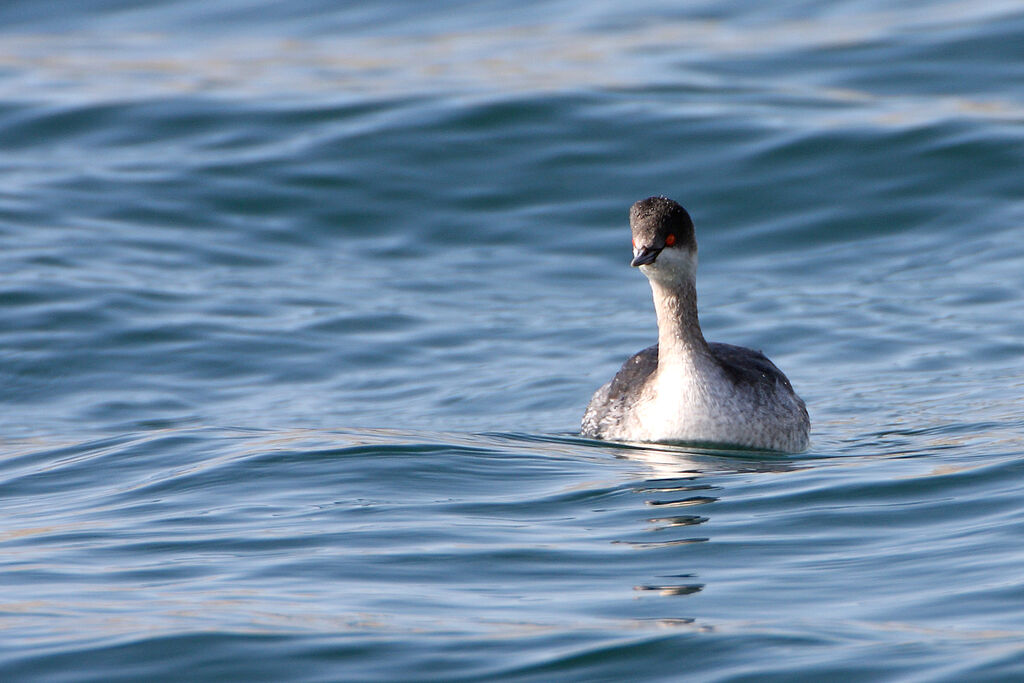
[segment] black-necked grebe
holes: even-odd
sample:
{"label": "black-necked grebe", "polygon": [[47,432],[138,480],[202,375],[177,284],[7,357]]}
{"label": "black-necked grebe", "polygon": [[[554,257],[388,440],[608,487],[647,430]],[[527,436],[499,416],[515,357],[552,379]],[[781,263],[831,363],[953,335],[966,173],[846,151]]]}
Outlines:
{"label": "black-necked grebe", "polygon": [[629,358],[613,379],[595,392],[582,419],[582,436],[615,441],[707,443],[792,452],[802,451],[808,446],[809,420],[804,402],[797,396],[785,375],[761,352],[738,346],[705,341],[699,324],[696,297],[697,248],[692,220],[682,205],[663,197],[651,197],[635,203],[630,210],[634,257],[631,263],[650,280],[658,322],[658,343]]}

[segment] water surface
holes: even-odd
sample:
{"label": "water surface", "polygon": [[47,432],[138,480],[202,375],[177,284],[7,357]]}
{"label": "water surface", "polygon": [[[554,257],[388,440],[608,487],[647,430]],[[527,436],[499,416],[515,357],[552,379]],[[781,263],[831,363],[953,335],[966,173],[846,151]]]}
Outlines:
{"label": "water surface", "polygon": [[[1024,15],[1014,2],[790,3],[752,10],[741,3],[527,3],[515,9],[484,3],[402,3],[340,9],[328,3],[154,2],[135,8],[96,0],[53,12],[23,1],[0,8],[0,308],[0,509],[3,513],[0,672],[10,680],[579,680],[1013,680],[1024,676],[1024,583],[1020,580],[1024,473],[1024,236],[1020,183],[1024,133]],[[627,209],[634,200],[661,192],[682,201],[697,222],[701,319],[708,338],[762,349],[787,373],[812,413],[812,448],[796,455],[606,444],[578,438],[578,421],[591,393],[657,334],[647,283],[629,264]]]}

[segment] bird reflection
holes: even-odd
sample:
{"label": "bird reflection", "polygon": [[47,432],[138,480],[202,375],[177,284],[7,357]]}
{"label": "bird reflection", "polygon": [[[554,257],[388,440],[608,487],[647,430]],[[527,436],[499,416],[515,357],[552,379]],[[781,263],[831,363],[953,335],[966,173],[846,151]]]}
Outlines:
{"label": "bird reflection", "polygon": [[[644,464],[651,475],[632,486],[631,492],[643,498],[644,508],[656,510],[656,515],[644,515],[645,537],[615,541],[639,550],[661,550],[678,547],[678,562],[685,562],[703,544],[712,540],[711,536],[699,534],[700,529],[713,517],[715,504],[727,495],[728,475],[755,472],[783,472],[801,469],[797,462],[777,456],[749,451],[730,451],[653,445],[641,448],[627,447],[616,449],[615,456]],[[652,581],[633,586],[634,591],[669,597],[677,597],[697,594],[705,588],[705,583],[697,573],[673,573],[652,577]],[[674,513],[681,508],[701,508],[682,514]],[[690,623],[693,619],[685,618],[683,622]]]}

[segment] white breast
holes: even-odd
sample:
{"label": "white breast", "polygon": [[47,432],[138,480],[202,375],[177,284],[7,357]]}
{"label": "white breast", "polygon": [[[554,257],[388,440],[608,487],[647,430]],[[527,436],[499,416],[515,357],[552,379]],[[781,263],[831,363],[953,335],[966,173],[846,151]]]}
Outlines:
{"label": "white breast", "polygon": [[649,385],[649,392],[642,403],[635,408],[636,431],[642,435],[644,441],[688,441],[731,442],[729,421],[721,411],[724,406],[722,399],[714,389],[726,378],[717,376],[716,369],[701,363],[705,367],[683,366],[660,367]]}

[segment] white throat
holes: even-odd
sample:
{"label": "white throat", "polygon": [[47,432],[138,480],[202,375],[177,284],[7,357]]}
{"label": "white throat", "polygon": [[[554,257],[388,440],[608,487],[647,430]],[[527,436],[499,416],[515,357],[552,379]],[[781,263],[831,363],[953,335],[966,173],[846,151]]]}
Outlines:
{"label": "white throat", "polygon": [[659,367],[682,364],[691,364],[695,356],[707,356],[708,348],[701,330],[697,311],[696,280],[697,253],[679,249],[664,249],[654,263],[641,267],[642,272],[649,278],[658,321],[659,339]]}

